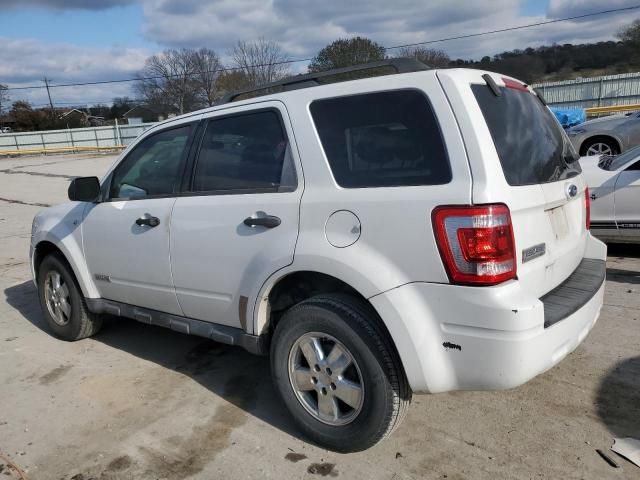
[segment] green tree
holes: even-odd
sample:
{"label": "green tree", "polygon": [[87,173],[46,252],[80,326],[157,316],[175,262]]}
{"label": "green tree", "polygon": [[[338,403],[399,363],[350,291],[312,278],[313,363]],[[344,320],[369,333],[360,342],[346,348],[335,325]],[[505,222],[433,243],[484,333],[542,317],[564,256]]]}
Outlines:
{"label": "green tree", "polygon": [[436,68],[445,68],[449,66],[451,59],[443,50],[431,49],[421,46],[411,46],[399,49],[398,54],[399,57],[407,57],[414,58],[431,67]]}
{"label": "green tree", "polygon": [[385,59],[385,48],[381,45],[367,38],[361,37],[355,37],[347,39],[339,39],[321,49],[312,60],[308,68],[310,72],[317,72],[383,60]]}
{"label": "green tree", "polygon": [[245,89],[249,87],[250,83],[247,77],[242,70],[228,70],[223,72],[216,78],[216,88],[220,95],[223,96],[232,92]]}
{"label": "green tree", "polygon": [[16,129],[19,131],[33,131],[44,130],[52,128],[52,123],[50,114],[42,110],[33,110],[29,102],[20,100],[13,103],[10,113],[16,122]]}

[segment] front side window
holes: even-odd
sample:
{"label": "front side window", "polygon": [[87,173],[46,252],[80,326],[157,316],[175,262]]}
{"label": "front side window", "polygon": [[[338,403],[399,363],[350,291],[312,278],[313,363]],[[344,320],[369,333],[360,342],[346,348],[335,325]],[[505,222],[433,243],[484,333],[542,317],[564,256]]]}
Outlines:
{"label": "front side window", "polygon": [[294,166],[289,144],[278,113],[272,109],[214,119],[208,122],[202,141],[195,169],[192,190],[196,192],[253,191],[291,191],[295,189],[296,181]]}
{"label": "front side window", "polygon": [[127,199],[136,199],[173,194],[181,173],[181,166],[184,159],[187,142],[192,127],[188,125],[157,133],[141,141],[115,169],[110,189],[110,198]]}
{"label": "front side window", "polygon": [[310,111],[328,161],[337,184],[346,188],[380,187],[447,184],[451,179],[451,170],[444,143],[433,109],[423,93],[413,90],[400,90],[318,100],[310,104]]}

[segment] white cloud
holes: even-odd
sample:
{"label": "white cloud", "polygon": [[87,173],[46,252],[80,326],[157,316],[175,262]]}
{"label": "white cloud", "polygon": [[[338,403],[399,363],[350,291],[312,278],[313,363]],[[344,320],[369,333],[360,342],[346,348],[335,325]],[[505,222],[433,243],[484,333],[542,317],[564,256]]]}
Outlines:
{"label": "white cloud", "polygon": [[[292,57],[311,56],[320,48],[339,37],[360,35],[368,37],[386,46],[451,37],[456,35],[486,31],[633,5],[636,0],[611,0],[605,4],[598,0],[551,0],[546,15],[530,16],[521,15],[523,0],[467,0],[464,4],[449,0],[433,0],[426,2],[415,0],[348,0],[273,0],[269,2],[258,0],[215,0],[204,2],[193,0],[178,2],[171,0],[144,0],[145,22],[144,30],[146,37],[162,45],[193,47],[207,45],[224,53],[237,39],[253,39],[261,36],[278,41]],[[448,52],[452,57],[477,58],[507,50],[554,42],[565,43],[595,41],[612,38],[619,28],[629,22],[629,12],[585,19],[464,40],[438,43],[433,45]]]}
{"label": "white cloud", "polygon": [[36,7],[40,7],[58,10],[78,9],[79,10],[101,10],[133,3],[139,0],[0,0],[0,9],[5,8],[22,8],[26,6]]}
{"label": "white cloud", "polygon": [[[139,0],[145,9],[142,30],[146,39],[157,44],[157,50],[169,47],[211,47],[220,53],[224,60],[227,52],[237,40],[249,40],[261,37],[277,41],[291,58],[311,57],[321,48],[339,37],[366,36],[386,46],[419,42],[522,25],[632,5],[638,0],[609,0],[605,5],[599,0],[550,0],[547,11],[536,15],[523,15],[523,0],[468,0],[463,3],[450,0],[325,0],[321,2],[314,0]],[[98,48],[72,44],[50,44],[37,41],[0,38],[0,80],[12,84],[35,84],[45,75],[60,83],[133,77],[142,68],[145,59],[152,51],[129,48]],[[640,9],[479,37],[429,44],[434,48],[442,49],[453,58],[477,59],[504,51],[554,43],[587,43],[612,39],[617,31],[638,16]],[[56,99],[107,100],[116,95],[131,94],[131,83],[55,90]],[[69,8],[90,2],[71,0],[59,2],[43,0],[21,0],[23,4],[55,4]],[[22,91],[22,95],[41,103],[46,99],[45,91]],[[108,7],[137,0],[98,0],[93,6]],[[300,71],[306,67],[304,63],[291,66],[294,71]],[[16,5],[15,1],[0,0],[0,5]]]}
{"label": "white cloud", "polygon": [[[4,46],[0,51],[0,79],[13,87],[42,84],[41,80],[45,77],[52,78],[52,83],[57,84],[98,81],[108,79],[132,78],[139,71],[150,52],[140,49],[114,47],[101,49],[63,43],[57,44],[44,43],[33,39],[13,39],[0,37],[0,44]],[[115,96],[131,94],[131,84],[108,84],[110,85],[56,88],[51,90],[55,102],[66,102],[78,100],[108,100]],[[26,99],[37,105],[48,101],[45,89],[38,90],[9,90],[11,100]]]}

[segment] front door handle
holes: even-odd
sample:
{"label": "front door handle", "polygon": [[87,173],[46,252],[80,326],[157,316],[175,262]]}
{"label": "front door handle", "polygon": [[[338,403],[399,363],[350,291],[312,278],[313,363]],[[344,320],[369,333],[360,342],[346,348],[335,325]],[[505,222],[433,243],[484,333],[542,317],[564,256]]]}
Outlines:
{"label": "front door handle", "polygon": [[265,215],[267,216],[255,217],[249,217],[245,219],[243,223],[247,226],[251,227],[260,226],[268,228],[275,228],[281,224],[281,220],[278,216]]}
{"label": "front door handle", "polygon": [[139,226],[148,226],[152,228],[157,226],[160,224],[160,220],[156,217],[148,215],[146,215],[137,219],[136,219],[135,223]]}

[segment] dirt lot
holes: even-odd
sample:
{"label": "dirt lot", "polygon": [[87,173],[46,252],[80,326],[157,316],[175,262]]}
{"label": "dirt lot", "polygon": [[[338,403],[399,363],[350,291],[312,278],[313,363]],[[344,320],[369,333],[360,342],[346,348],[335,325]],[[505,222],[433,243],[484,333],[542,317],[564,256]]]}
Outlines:
{"label": "dirt lot", "polygon": [[294,427],[270,382],[268,360],[216,343],[123,319],[111,319],[97,337],[70,344],[51,337],[42,319],[28,267],[28,244],[32,216],[44,205],[64,201],[69,177],[104,173],[114,157],[82,155],[0,160],[0,289],[4,294],[0,307],[0,453],[23,468],[28,479],[100,479],[345,478],[367,479],[440,478],[589,478],[640,478],[640,469],[611,453],[622,468],[614,469],[597,456],[595,449],[609,450],[613,437],[640,435],[640,247],[610,247],[605,304],[598,324],[583,344],[560,365],[519,388],[504,392],[463,392],[415,397],[407,418],[391,438],[365,453],[338,455],[307,444]]}

